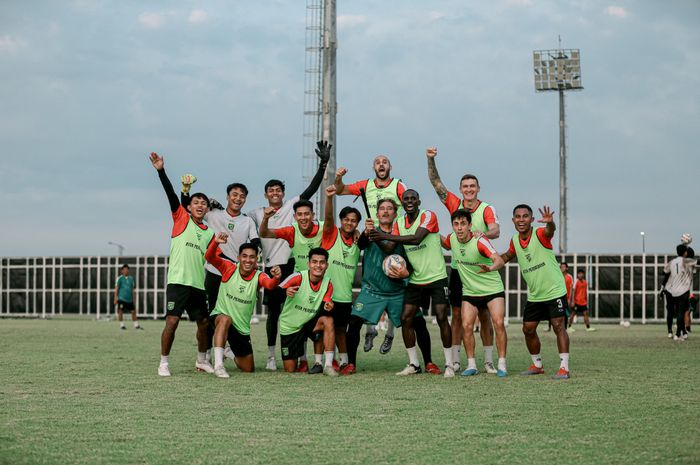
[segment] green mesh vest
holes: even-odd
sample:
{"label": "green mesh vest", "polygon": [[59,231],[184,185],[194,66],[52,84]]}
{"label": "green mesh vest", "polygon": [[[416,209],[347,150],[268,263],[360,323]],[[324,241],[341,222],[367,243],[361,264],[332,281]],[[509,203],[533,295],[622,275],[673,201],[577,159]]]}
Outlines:
{"label": "green mesh vest", "polygon": [[398,209],[397,212],[397,218],[401,216],[403,212],[401,205],[401,200],[398,196],[397,189],[400,180],[395,178],[386,187],[382,188],[376,187],[374,178],[367,181],[366,192],[367,201],[372,220],[378,225],[377,208],[377,204],[379,200],[386,198],[394,200]]}
{"label": "green mesh vest", "polygon": [[352,291],[354,278],[360,256],[360,251],[358,246],[353,242],[351,246],[347,246],[342,239],[340,230],[339,230],[333,245],[328,251],[329,254],[327,274],[333,284],[333,301],[343,303],[348,303],[352,302]]}
{"label": "green mesh vest", "polygon": [[475,297],[495,294],[504,291],[503,283],[499,273],[497,272],[480,273],[480,264],[491,266],[493,263],[491,259],[483,256],[478,249],[478,240],[473,237],[466,243],[460,243],[454,233],[450,235],[450,246],[452,253],[452,265],[458,270],[462,284],[462,295]]}
{"label": "green mesh vest", "polygon": [[308,269],[308,254],[311,249],[314,248],[320,247],[322,240],[323,221],[318,223],[318,232],[314,237],[308,238],[302,234],[297,223],[296,222],[292,225],[294,229],[294,245],[291,249],[291,255],[295,260],[295,271],[302,271]]}
{"label": "green mesh vest", "polygon": [[[404,244],[404,248],[407,256],[413,268],[413,270],[409,278],[409,283],[414,284],[429,284],[444,278],[447,278],[446,267],[442,252],[439,233],[429,233],[419,245],[410,245]],[[426,211],[420,210],[416,219],[411,226],[405,227],[406,216],[401,217],[397,223],[400,236],[412,235],[416,232],[420,223],[420,217]]]}
{"label": "green mesh vest", "polygon": [[308,269],[300,272],[302,279],[299,289],[293,297],[287,297],[279,318],[279,327],[281,335],[289,335],[299,331],[310,320],[316,315],[322,304],[322,300],[327,291],[331,279],[325,274],[317,292],[311,288]]}
{"label": "green mesh vest", "polygon": [[229,280],[225,282],[221,282],[215,308],[212,312],[212,315],[221,314],[231,317],[233,325],[240,334],[245,335],[250,335],[250,323],[251,317],[255,309],[258,293],[258,279],[261,272],[256,270],[250,280],[244,280],[240,273],[240,266],[238,266]]}
{"label": "green mesh vest", "polygon": [[188,223],[184,231],[179,235],[171,239],[170,247],[169,264],[167,280],[167,284],[180,284],[194,287],[198,289],[204,290],[204,265],[205,263],[204,254],[214,234],[210,228],[202,229],[196,224],[192,218],[189,218]]}
{"label": "green mesh vest", "polygon": [[528,301],[537,302],[547,301],[566,296],[565,281],[553,251],[543,246],[537,236],[536,230],[533,228],[527,248],[522,248],[517,232],[513,237],[512,241],[522,275],[528,286]]}

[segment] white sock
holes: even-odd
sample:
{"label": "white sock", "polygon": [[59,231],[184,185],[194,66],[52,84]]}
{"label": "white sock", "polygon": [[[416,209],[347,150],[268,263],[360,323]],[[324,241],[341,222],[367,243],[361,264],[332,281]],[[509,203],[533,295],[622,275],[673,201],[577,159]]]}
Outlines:
{"label": "white sock", "polygon": [[208,349],[206,352],[206,360],[209,361],[211,360],[211,349]]}
{"label": "white sock", "polygon": [[161,355],[160,365],[169,365],[169,356],[167,355]]}
{"label": "white sock", "polygon": [[120,323],[120,328],[124,328],[125,326],[124,322],[122,320]]}
{"label": "white sock", "polygon": [[409,359],[409,363],[417,367],[421,365],[419,365],[416,346],[409,348],[406,349],[408,354]]}
{"label": "white sock", "polygon": [[134,328],[139,328],[140,326],[138,321],[134,321],[133,324]]}
{"label": "white sock", "polygon": [[452,367],[453,363],[453,351],[452,347],[447,347],[449,348],[443,348],[443,350],[445,358],[445,366],[448,367]]}
{"label": "white sock", "polygon": [[207,352],[198,352],[197,355],[197,362],[198,362],[202,363],[207,362]]}
{"label": "white sock", "polygon": [[332,363],[334,359],[334,351],[329,351],[325,352],[325,366],[331,366],[332,368]]}
{"label": "white sock", "polygon": [[395,327],[393,323],[390,319],[387,318],[388,322],[387,323],[387,327],[386,336],[389,337],[393,338],[394,337],[394,333]]}
{"label": "white sock", "polygon": [[321,364],[323,360],[323,354],[314,354],[315,364]]}
{"label": "white sock", "polygon": [[500,358],[499,356],[498,361],[498,370],[505,371],[507,371],[506,366],[506,359],[504,358]]}
{"label": "white sock", "polygon": [[222,367],[223,367],[224,361],[224,348],[220,347],[214,347],[214,352],[215,368]]}
{"label": "white sock", "polygon": [[452,351],[452,359],[453,363],[456,362],[460,362],[460,352],[461,346],[459,345],[453,345],[451,349]]}
{"label": "white sock", "polygon": [[348,354],[346,353],[339,353],[340,364],[343,365],[348,363]]}
{"label": "white sock", "polygon": [[531,355],[532,361],[534,365],[538,368],[542,368],[543,364],[542,365],[542,360],[540,354],[534,354],[536,355]]}
{"label": "white sock", "polygon": [[276,346],[268,346],[268,357],[276,358],[275,357],[275,352]]}
{"label": "white sock", "polygon": [[229,345],[224,348],[224,356],[231,358],[234,358],[235,356],[235,355]]}
{"label": "white sock", "polygon": [[569,353],[560,353],[560,368],[567,370],[565,371],[569,371]]}
{"label": "white sock", "polygon": [[485,363],[493,363],[493,345],[489,346],[484,346],[484,351]]}
{"label": "white sock", "polygon": [[467,368],[470,369],[476,369],[476,362],[475,358],[468,358],[467,361]]}

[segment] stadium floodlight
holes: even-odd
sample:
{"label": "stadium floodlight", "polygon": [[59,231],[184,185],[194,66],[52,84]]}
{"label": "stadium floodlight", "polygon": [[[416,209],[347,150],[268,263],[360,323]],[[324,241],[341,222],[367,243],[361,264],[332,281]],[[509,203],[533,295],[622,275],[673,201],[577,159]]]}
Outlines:
{"label": "stadium floodlight", "polygon": [[125,249],[125,246],[122,246],[124,245],[114,242],[110,241],[109,240],[108,245],[112,245],[116,247],[117,247],[118,252],[118,256],[122,257]]}
{"label": "stadium floodlight", "polygon": [[562,49],[560,37],[560,48],[552,50],[537,50],[533,52],[534,82],[536,92],[557,91],[559,94],[559,112],[560,148],[559,152],[560,164],[560,195],[559,218],[559,253],[567,253],[567,213],[566,182],[566,133],[564,92],[571,90],[582,90],[581,76],[580,49]]}

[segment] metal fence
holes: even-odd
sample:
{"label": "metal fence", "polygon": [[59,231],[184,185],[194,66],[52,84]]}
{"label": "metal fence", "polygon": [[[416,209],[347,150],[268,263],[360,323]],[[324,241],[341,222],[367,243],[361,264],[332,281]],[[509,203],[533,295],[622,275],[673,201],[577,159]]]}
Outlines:
{"label": "metal fence", "polygon": [[[62,315],[84,315],[102,318],[114,313],[113,299],[115,283],[121,263],[127,263],[136,282],[136,308],[141,316],[155,319],[164,316],[166,306],[165,291],[168,261],[166,256],[112,257],[48,257],[0,258],[0,316],[48,317]],[[568,254],[563,256],[574,278],[578,269],[584,269],[589,287],[589,309],[594,320],[646,322],[660,322],[665,318],[665,304],[657,295],[663,273],[663,265],[674,256],[649,254],[617,255]],[[506,305],[509,319],[520,319],[527,297],[527,288],[520,275],[517,264],[509,263],[501,272],[506,290]],[[700,283],[700,277],[696,272],[692,289],[698,290]],[[259,300],[256,315],[265,316],[265,310]],[[354,285],[359,286],[360,268]],[[448,267],[450,257],[446,256]]]}

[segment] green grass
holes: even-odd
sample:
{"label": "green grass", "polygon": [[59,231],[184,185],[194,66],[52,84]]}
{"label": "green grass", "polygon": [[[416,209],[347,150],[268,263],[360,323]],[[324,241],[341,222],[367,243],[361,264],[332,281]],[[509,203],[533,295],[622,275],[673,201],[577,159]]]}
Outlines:
{"label": "green grass", "polygon": [[[404,378],[393,375],[407,363],[400,336],[389,356],[359,353],[359,374],[342,378],[265,372],[264,324],[254,326],[253,337],[258,373],[246,375],[229,368],[231,379],[222,380],[194,371],[194,325],[182,322],[171,356],[172,378],[156,377],[162,322],[146,321],[144,331],[119,331],[116,323],[76,320],[0,320],[0,464],[269,464],[394,463],[403,465],[432,463],[483,464],[544,463],[588,464],[699,463],[700,457],[696,441],[700,423],[700,397],[695,389],[700,379],[699,343],[693,338],[683,344],[669,341],[662,326],[600,326],[597,333],[576,332],[572,335],[571,380],[555,381],[548,377],[559,367],[553,334],[542,334],[546,376],[522,377],[516,374],[531,363],[517,324],[510,327],[509,369],[512,376],[502,379],[484,373],[472,379],[445,379],[427,374]],[[433,326],[434,359],[443,363]]]}

